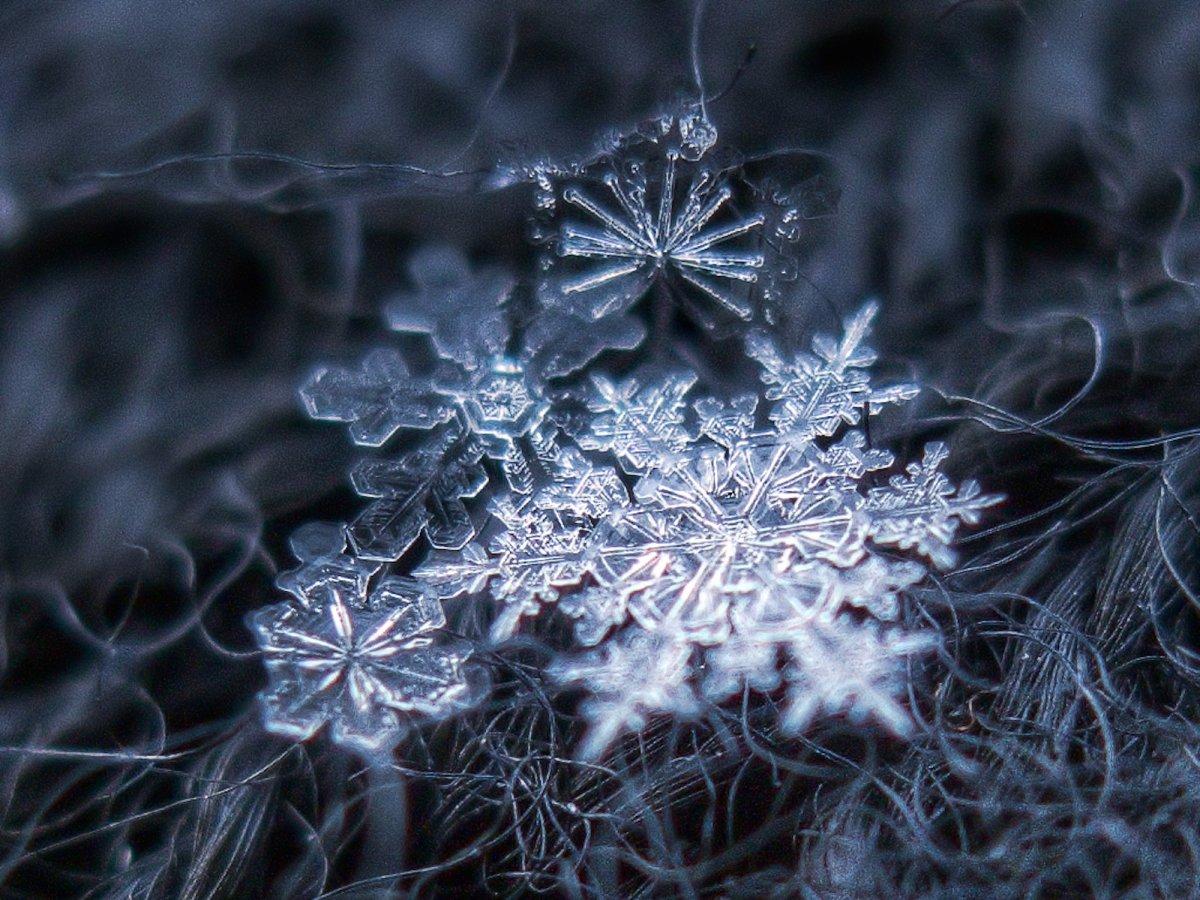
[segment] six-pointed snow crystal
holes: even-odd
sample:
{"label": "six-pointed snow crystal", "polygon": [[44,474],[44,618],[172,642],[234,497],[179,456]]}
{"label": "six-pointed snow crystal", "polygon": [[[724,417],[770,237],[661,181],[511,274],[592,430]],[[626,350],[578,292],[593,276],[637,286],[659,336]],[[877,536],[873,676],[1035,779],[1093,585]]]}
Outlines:
{"label": "six-pointed snow crystal", "polygon": [[[347,422],[356,444],[382,446],[401,430],[425,435],[397,455],[366,457],[351,471],[352,484],[372,502],[350,526],[308,525],[292,538],[300,566],[278,579],[293,600],[257,611],[251,619],[272,680],[262,700],[269,729],[303,738],[328,722],[334,740],[369,751],[390,747],[402,736],[408,715],[438,716],[467,706],[466,651],[459,641],[433,641],[444,622],[441,600],[461,596],[495,605],[490,637],[500,643],[552,606],[574,623],[574,639],[547,667],[550,680],[584,690],[582,757],[598,757],[622,732],[641,730],[655,714],[686,718],[748,690],[781,696],[780,729],[798,734],[823,715],[875,721],[898,735],[912,730],[912,717],[900,700],[911,658],[937,644],[935,633],[906,626],[904,596],[933,569],[952,566],[955,533],[997,500],[969,481],[957,489],[940,470],[947,448],[929,443],[921,460],[898,466],[891,452],[871,445],[865,422],[884,408],[913,399],[916,385],[876,385],[868,371],[877,358],[866,342],[877,307],[870,303],[844,321],[841,336],[817,335],[806,352],[781,345],[774,334],[754,328],[744,335],[747,356],[759,366],[760,390],[705,397],[694,372],[645,366],[617,379],[594,370],[563,383],[607,349],[633,349],[644,333],[627,311],[658,279],[693,291],[688,301],[736,320],[754,318],[750,292],[764,266],[761,214],[739,210],[729,178],[702,162],[717,136],[695,116],[661,121],[635,155],[579,167],[561,186],[556,255],[547,262],[534,309],[511,302],[518,283],[497,270],[472,270],[460,252],[433,247],[417,253],[409,270],[413,290],[388,307],[392,329],[427,337],[436,361],[413,368],[397,349],[375,350],[357,366],[320,368],[301,392],[312,416]],[[417,544],[428,551],[408,577],[388,573]]]}
{"label": "six-pointed snow crystal", "polygon": [[394,330],[429,336],[439,361],[431,371],[414,371],[397,348],[372,350],[359,365],[318,367],[300,392],[312,417],[348,423],[352,439],[362,446],[381,447],[401,431],[426,431],[430,436],[417,448],[391,458],[374,457],[363,460],[350,474],[355,490],[374,501],[348,529],[356,554],[377,561],[396,561],[424,535],[437,548],[459,549],[474,536],[474,525],[463,502],[481,491],[488,479],[481,458],[500,460],[510,488],[529,491],[538,453],[529,443],[536,442],[550,405],[545,392],[547,380],[573,372],[605,349],[628,349],[640,341],[641,331],[619,317],[596,327],[563,313],[548,311],[523,328],[523,339],[515,342],[504,309],[513,288],[512,280],[492,269],[474,273],[460,253],[444,248],[425,248],[412,261],[410,276],[416,287],[389,307],[388,320]]}
{"label": "six-pointed snow crystal", "polygon": [[600,319],[630,309],[661,278],[675,279],[684,299],[706,327],[714,327],[721,317],[748,322],[755,312],[750,293],[765,263],[758,234],[764,221],[762,213],[740,211],[730,179],[711,166],[693,164],[712,143],[696,143],[684,122],[674,122],[640,151],[601,162],[581,179],[568,181],[561,190],[563,216],[541,294],[548,304],[585,318]]}
{"label": "six-pointed snow crystal", "polygon": [[270,682],[261,699],[267,729],[303,740],[327,724],[335,741],[367,752],[388,749],[402,737],[410,712],[432,717],[452,712],[466,701],[468,691],[462,668],[468,650],[460,643],[434,643],[434,632],[446,623],[440,602],[422,586],[405,578],[384,578],[368,594],[366,573],[345,563],[344,543],[335,526],[310,528],[292,541],[302,565],[279,580],[304,601],[286,602],[258,609],[249,619],[264,656]]}

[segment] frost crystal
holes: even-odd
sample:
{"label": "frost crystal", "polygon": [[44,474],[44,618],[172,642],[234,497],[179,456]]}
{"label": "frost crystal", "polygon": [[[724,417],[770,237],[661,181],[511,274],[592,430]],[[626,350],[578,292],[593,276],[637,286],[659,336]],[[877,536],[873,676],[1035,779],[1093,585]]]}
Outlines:
{"label": "frost crystal", "polygon": [[308,526],[292,541],[301,558],[300,568],[279,578],[281,586],[294,591],[301,602],[285,602],[259,609],[250,616],[250,624],[263,651],[270,683],[260,700],[267,729],[303,740],[328,723],[334,741],[370,752],[391,748],[405,733],[407,713],[435,716],[449,713],[466,703],[468,690],[461,668],[468,651],[460,644],[434,644],[432,633],[446,624],[440,603],[421,585],[404,578],[385,578],[367,593],[368,566],[348,561],[338,526]]}
{"label": "frost crystal", "polygon": [[541,285],[545,303],[585,318],[598,319],[626,310],[641,298],[656,281],[667,276],[680,280],[699,301],[684,295],[705,326],[718,324],[709,311],[714,308],[727,318],[746,321],[754,315],[748,288],[757,281],[765,260],[754,239],[764,220],[760,213],[742,214],[734,204],[734,189],[727,178],[712,167],[691,165],[711,147],[716,137],[709,124],[686,117],[680,120],[661,119],[660,130],[639,153],[631,150],[613,160],[604,160],[585,173],[585,180],[569,182],[561,191],[562,205],[567,208],[556,238],[556,256],[548,260],[549,277]]}
{"label": "frost crystal", "polygon": [[[609,454],[632,481],[631,492],[613,469],[560,449],[549,484],[525,497],[498,497],[491,506],[496,532],[486,550],[474,543],[463,554],[435,553],[417,572],[445,596],[488,589],[504,605],[493,634],[510,634],[519,619],[560,598],[563,611],[575,618],[578,642],[598,648],[554,667],[562,681],[581,684],[595,695],[584,709],[594,726],[586,748],[597,752],[620,730],[639,727],[651,711],[690,715],[696,708],[692,682],[702,670],[705,696],[720,700],[741,686],[770,691],[779,684],[780,658],[791,687],[783,727],[798,731],[819,711],[873,718],[900,733],[908,721],[894,698],[897,662],[929,644],[928,636],[878,626],[897,619],[900,594],[926,574],[920,557],[942,567],[953,562],[950,541],[960,523],[977,521],[980,510],[997,501],[969,483],[957,492],[937,470],[946,450],[931,443],[922,461],[880,487],[876,475],[893,466],[892,454],[868,446],[864,433],[851,427],[874,410],[915,396],[912,385],[875,389],[865,370],[875,356],[863,343],[875,310],[871,304],[846,321],[843,339],[816,338],[812,353],[786,357],[762,334],[749,339],[751,354],[761,363],[771,429],[757,429],[757,397],[686,401],[696,377],[679,373],[633,376],[618,383],[595,375],[585,399],[592,416],[572,433],[581,449]],[[619,685],[636,669],[637,690]],[[909,551],[916,559],[896,559],[889,551]],[[855,659],[853,678],[843,671]]]}

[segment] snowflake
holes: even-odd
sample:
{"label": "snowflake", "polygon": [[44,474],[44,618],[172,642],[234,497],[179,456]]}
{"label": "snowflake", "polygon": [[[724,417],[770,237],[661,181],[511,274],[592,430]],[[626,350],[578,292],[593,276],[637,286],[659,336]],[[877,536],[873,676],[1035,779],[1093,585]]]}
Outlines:
{"label": "snowflake", "polygon": [[819,713],[830,714],[845,710],[853,721],[874,717],[897,735],[906,735],[912,728],[912,718],[895,697],[904,688],[903,664],[906,657],[936,645],[936,639],[929,633],[907,633],[899,629],[882,630],[877,623],[856,624],[844,616],[794,633],[788,647],[791,662],[786,673],[789,682],[788,703],[781,720],[784,731],[794,734],[803,732]]}
{"label": "snowflake", "polygon": [[[493,634],[504,638],[522,617],[555,600],[576,622],[576,640],[597,649],[555,669],[564,681],[593,687],[597,697],[584,708],[592,723],[589,752],[654,711],[681,713],[692,708],[693,650],[703,658],[705,696],[718,699],[743,685],[768,692],[779,684],[779,660],[793,688],[784,727],[798,728],[819,711],[872,717],[898,732],[904,731],[893,695],[895,661],[929,643],[892,625],[883,634],[872,629],[898,617],[900,595],[925,575],[927,562],[944,568],[954,562],[950,543],[959,524],[976,522],[982,509],[997,501],[969,482],[958,492],[938,470],[946,448],[931,443],[923,460],[879,487],[877,475],[895,464],[891,453],[871,446],[857,426],[865,415],[916,395],[913,385],[875,388],[865,370],[875,355],[863,345],[875,308],[869,305],[846,321],[842,340],[818,336],[811,352],[787,357],[761,334],[750,339],[752,354],[761,364],[770,429],[757,430],[758,397],[687,401],[696,377],[687,373],[642,373],[617,382],[595,375],[584,399],[592,416],[571,431],[580,449],[609,455],[632,482],[631,490],[614,469],[561,449],[553,462],[551,483],[525,498],[497,497],[491,505],[495,535],[486,549],[474,543],[463,554],[436,553],[417,572],[445,596],[488,589],[504,605]],[[637,701],[604,700],[612,671],[623,671],[650,646],[684,662],[663,664],[680,678],[638,686]],[[879,665],[859,665],[861,680],[835,688],[837,664],[819,662],[818,651],[858,637]],[[656,660],[642,663],[647,678],[667,678]]]}
{"label": "snowflake", "polygon": [[510,441],[536,427],[546,408],[543,389],[547,379],[569,375],[607,349],[631,350],[640,342],[644,330],[631,319],[616,317],[598,326],[557,310],[542,310],[518,329],[511,323],[508,308],[514,286],[513,279],[493,269],[473,272],[461,252],[440,246],[420,249],[410,262],[410,278],[416,287],[391,301],[385,313],[391,329],[403,333],[428,335],[439,362],[430,372],[411,372],[400,351],[388,347],[370,353],[358,367],[318,367],[300,392],[313,418],[347,422],[356,444],[379,447],[401,428],[429,430],[457,416],[465,427],[497,444]]}
{"label": "snowflake", "polygon": [[[638,148],[626,147],[616,159],[600,161],[585,172],[586,181],[570,181],[560,192],[569,217],[557,230],[556,255],[545,262],[550,276],[541,283],[544,303],[584,318],[599,319],[628,310],[658,281],[670,275],[686,284],[703,302],[684,297],[707,328],[718,324],[705,307],[714,307],[727,318],[746,321],[754,315],[747,289],[758,280],[765,256],[752,243],[765,218],[759,213],[743,214],[734,207],[734,187],[714,168],[694,165],[716,141],[710,124],[686,117],[658,119],[656,132]],[[554,211],[558,205],[552,202],[543,205]]]}
{"label": "snowflake", "polygon": [[387,317],[394,330],[429,335],[439,360],[431,372],[414,373],[396,348],[374,350],[356,367],[321,366],[300,391],[311,416],[349,423],[352,440],[363,446],[381,447],[399,430],[429,431],[430,437],[419,446],[396,457],[363,459],[350,474],[355,491],[373,501],[349,528],[350,540],[360,558],[384,562],[397,560],[424,534],[436,548],[460,549],[475,536],[475,528],[463,501],[475,496],[488,481],[481,457],[499,460],[512,490],[529,493],[538,466],[536,444],[550,405],[545,392],[545,379],[567,375],[606,349],[635,347],[642,335],[641,327],[617,316],[599,327],[550,310],[524,328],[525,339],[513,356],[504,353],[514,338],[504,308],[513,290],[513,280],[494,270],[472,271],[461,252],[437,247],[420,250],[410,263],[410,277],[416,288],[389,304]]}
{"label": "snowflake", "polygon": [[[304,603],[283,602],[254,611],[248,620],[264,655],[270,683],[260,699],[267,730],[304,740],[328,723],[333,741],[367,752],[391,749],[407,729],[407,715],[441,716],[460,708],[468,702],[468,686],[461,668],[468,652],[459,644],[434,645],[432,633],[446,624],[440,603],[421,585],[404,578],[386,578],[368,594],[365,581],[323,580],[320,595],[307,591]],[[304,538],[318,537],[327,553],[324,561],[337,568],[344,546],[332,546],[334,526],[321,525],[292,542],[306,551],[316,545]],[[310,555],[296,572],[314,573],[323,560]],[[301,574],[300,583],[311,581],[308,574]]]}

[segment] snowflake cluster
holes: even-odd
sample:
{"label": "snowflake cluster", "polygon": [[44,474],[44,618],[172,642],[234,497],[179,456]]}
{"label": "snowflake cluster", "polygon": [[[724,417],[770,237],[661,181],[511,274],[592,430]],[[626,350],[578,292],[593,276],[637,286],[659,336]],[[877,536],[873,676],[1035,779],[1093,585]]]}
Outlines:
{"label": "snowflake cluster", "polygon": [[[936,443],[899,473],[889,451],[871,446],[863,422],[880,409],[915,397],[915,385],[875,386],[869,374],[876,354],[865,344],[876,309],[871,303],[845,321],[840,337],[816,336],[808,353],[785,350],[757,312],[766,281],[778,274],[779,216],[743,207],[749,196],[707,159],[717,136],[705,119],[693,114],[661,120],[627,150],[542,180],[538,208],[552,217],[553,239],[530,298],[504,272],[471,269],[456,250],[420,251],[409,268],[413,290],[387,307],[388,324],[396,331],[427,336],[435,362],[414,368],[397,349],[376,350],[356,366],[320,368],[301,391],[312,416],[347,423],[354,442],[381,448],[400,432],[420,437],[397,454],[368,455],[350,472],[354,488],[371,502],[348,527],[311,526],[292,541],[301,566],[278,580],[293,600],[260,611],[251,619],[272,679],[263,699],[269,728],[304,738],[329,721],[334,739],[367,750],[394,745],[412,714],[440,716],[470,703],[464,643],[440,638],[443,600],[467,596],[495,607],[490,639],[501,644],[528,619],[553,609],[573,620],[575,647],[564,648],[547,673],[552,680],[586,690],[583,712],[591,725],[579,753],[594,758],[624,731],[641,729],[651,715],[691,716],[746,690],[782,696],[782,730],[799,734],[819,715],[843,713],[905,733],[911,718],[899,701],[907,658],[936,644],[936,635],[901,626],[902,597],[933,568],[952,566],[954,533],[995,501],[969,482],[956,489],[939,470],[947,449]],[[645,337],[635,307],[652,291],[708,328],[739,322],[746,355],[759,367],[759,390],[720,398],[701,393],[694,372],[646,365],[623,379],[606,376],[594,362],[604,350],[635,350]],[[409,552],[419,544],[429,549],[414,567]]]}

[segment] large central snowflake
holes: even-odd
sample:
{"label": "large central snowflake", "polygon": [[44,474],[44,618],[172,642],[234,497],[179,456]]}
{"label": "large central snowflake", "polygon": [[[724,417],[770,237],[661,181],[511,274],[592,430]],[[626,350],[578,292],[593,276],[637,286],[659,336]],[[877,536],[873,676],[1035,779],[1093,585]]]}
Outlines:
{"label": "large central snowflake", "polygon": [[[881,406],[914,397],[914,386],[873,387],[866,371],[875,356],[863,343],[875,310],[871,305],[846,321],[843,339],[817,338],[812,352],[786,356],[763,334],[748,340],[750,353],[761,365],[771,427],[759,428],[758,397],[686,401],[696,378],[672,372],[614,382],[594,375],[586,401],[592,415],[572,436],[581,449],[609,455],[623,472],[589,461],[570,446],[543,454],[552,480],[526,498],[502,497],[492,503],[495,534],[487,548],[472,544],[462,553],[436,552],[416,573],[446,597],[488,587],[503,607],[493,634],[502,639],[527,615],[556,600],[577,622],[577,639],[598,649],[556,665],[558,678],[588,687],[594,696],[585,709],[595,725],[585,749],[597,753],[620,729],[640,727],[651,711],[689,713],[697,707],[692,683],[703,670],[705,694],[718,699],[745,685],[771,691],[780,682],[780,650],[793,661],[781,671],[793,684],[784,727],[800,728],[819,710],[848,709],[902,730],[893,695],[897,668],[905,656],[929,644],[925,637],[876,628],[897,618],[898,596],[926,573],[925,561],[948,566],[954,532],[994,501],[969,483],[957,492],[937,470],[946,450],[932,443],[921,460],[886,482],[873,475],[894,465],[891,453],[869,447],[864,433],[852,427]],[[860,640],[878,650],[874,666],[858,666],[858,689],[830,676],[849,641]],[[647,673],[632,683],[612,668]]]}

